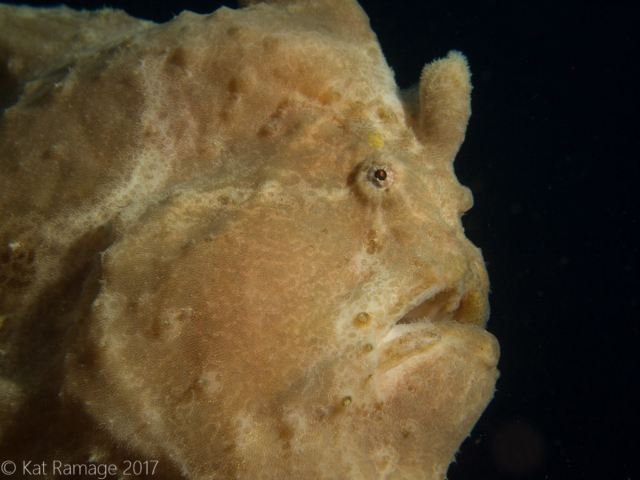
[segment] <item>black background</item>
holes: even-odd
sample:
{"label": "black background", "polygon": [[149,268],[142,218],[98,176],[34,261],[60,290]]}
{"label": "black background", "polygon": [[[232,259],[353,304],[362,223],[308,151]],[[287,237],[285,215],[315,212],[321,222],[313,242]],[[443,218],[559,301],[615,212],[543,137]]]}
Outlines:
{"label": "black background", "polygon": [[[628,4],[592,5],[581,2],[421,1],[361,0],[401,88],[416,83],[423,65],[455,48],[468,56],[473,74],[473,113],[465,142],[455,164],[460,181],[474,190],[475,206],[464,218],[467,235],[484,253],[492,283],[492,316],[487,328],[499,338],[502,350],[497,394],[450,468],[449,480],[555,479],[635,480],[638,476],[640,377],[637,358],[638,328],[638,140],[640,129],[637,112],[638,55],[634,9]],[[105,4],[147,19],[164,22],[185,9],[208,14],[223,4],[235,8],[235,2],[68,1],[73,8],[96,8]]]}

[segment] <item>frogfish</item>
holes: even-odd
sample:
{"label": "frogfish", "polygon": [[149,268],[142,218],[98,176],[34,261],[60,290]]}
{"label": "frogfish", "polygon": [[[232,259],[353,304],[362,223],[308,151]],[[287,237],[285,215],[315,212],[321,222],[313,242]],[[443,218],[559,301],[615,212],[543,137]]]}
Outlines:
{"label": "frogfish", "polygon": [[457,181],[452,163],[464,139],[470,115],[471,81],[467,58],[455,50],[425,66],[415,87],[400,91],[362,8],[353,0],[243,0],[239,9],[221,8],[208,16],[185,12],[162,24],[136,19],[119,10],[75,11],[66,7],[45,9],[0,5],[0,458],[44,464],[52,478],[65,476],[52,465],[82,467],[113,466],[112,475],[167,479],[445,479],[450,462],[494,395],[499,345],[487,330],[489,282],[482,254],[465,236],[460,217],[472,206],[472,194]]}

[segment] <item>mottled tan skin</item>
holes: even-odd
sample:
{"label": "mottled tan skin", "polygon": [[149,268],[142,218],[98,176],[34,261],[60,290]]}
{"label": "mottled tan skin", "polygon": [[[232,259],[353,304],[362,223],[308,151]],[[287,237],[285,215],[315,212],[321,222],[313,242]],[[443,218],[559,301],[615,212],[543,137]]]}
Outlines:
{"label": "mottled tan skin", "polygon": [[[459,217],[472,205],[471,193],[457,182],[451,165],[462,142],[470,112],[470,77],[465,58],[457,52],[426,66],[414,95],[400,95],[363,10],[352,0],[282,1],[201,15],[185,12],[164,26],[131,19],[118,11],[81,12],[0,6],[0,55],[5,62],[0,130],[0,337],[2,353],[0,389],[0,450],[17,459],[117,462],[127,459],[161,459],[154,478],[279,479],[443,479],[454,455],[493,395],[498,355],[497,341],[483,329],[488,317],[488,280],[480,252],[465,238]],[[394,176],[389,188],[377,188],[369,172],[381,165]]]}

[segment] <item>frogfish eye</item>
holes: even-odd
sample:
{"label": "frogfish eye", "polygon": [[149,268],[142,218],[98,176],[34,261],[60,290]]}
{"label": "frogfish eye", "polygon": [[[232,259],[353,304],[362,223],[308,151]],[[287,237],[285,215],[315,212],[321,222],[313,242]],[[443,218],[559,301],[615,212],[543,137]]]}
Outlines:
{"label": "frogfish eye", "polygon": [[393,182],[393,172],[391,168],[387,165],[379,164],[373,164],[369,169],[367,173],[367,179],[373,186],[377,188],[384,189],[389,188]]}

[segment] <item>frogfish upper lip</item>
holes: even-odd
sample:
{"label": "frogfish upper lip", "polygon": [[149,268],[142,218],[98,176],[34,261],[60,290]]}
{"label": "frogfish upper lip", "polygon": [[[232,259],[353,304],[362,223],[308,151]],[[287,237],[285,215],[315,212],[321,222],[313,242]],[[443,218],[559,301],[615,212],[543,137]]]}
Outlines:
{"label": "frogfish upper lip", "polygon": [[395,324],[400,325],[418,323],[425,323],[429,321],[436,321],[453,320],[458,309],[463,295],[458,288],[443,288],[433,295],[432,295],[410,310],[405,313]]}

